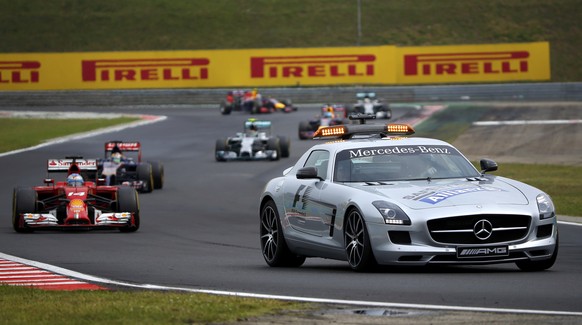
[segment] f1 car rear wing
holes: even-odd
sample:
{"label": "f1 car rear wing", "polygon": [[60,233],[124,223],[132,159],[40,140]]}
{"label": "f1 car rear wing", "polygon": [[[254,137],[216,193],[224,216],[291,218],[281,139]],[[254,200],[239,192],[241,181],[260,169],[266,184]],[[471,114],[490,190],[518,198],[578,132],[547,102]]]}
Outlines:
{"label": "f1 car rear wing", "polygon": [[107,153],[112,153],[117,151],[122,153],[123,152],[138,152],[138,161],[141,162],[141,146],[140,142],[135,141],[131,142],[125,142],[116,140],[114,141],[110,141],[105,143],[105,155],[107,159]]}
{"label": "f1 car rear wing", "polygon": [[73,165],[77,166],[79,171],[97,171],[97,159],[67,158],[63,159],[48,159],[47,164],[47,172],[68,172]]}

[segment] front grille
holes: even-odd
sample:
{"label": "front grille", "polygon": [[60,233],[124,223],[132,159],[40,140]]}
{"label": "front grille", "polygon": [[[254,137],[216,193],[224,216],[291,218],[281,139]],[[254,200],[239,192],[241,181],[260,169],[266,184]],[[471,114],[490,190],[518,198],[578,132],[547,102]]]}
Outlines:
{"label": "front grille", "polygon": [[[432,239],[439,243],[452,244],[485,244],[505,242],[518,240],[524,238],[530,229],[531,217],[526,215],[493,215],[485,214],[483,215],[470,215],[436,219],[428,221],[427,225]],[[491,225],[492,229],[490,236],[485,239],[478,238],[474,230],[476,224],[482,220]]]}

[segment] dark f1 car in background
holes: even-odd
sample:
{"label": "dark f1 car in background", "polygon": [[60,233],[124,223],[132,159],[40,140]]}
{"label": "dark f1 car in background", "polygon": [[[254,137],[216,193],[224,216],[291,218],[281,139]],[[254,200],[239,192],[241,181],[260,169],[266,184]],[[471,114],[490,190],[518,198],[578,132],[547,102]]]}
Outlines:
{"label": "dark f1 car in background", "polygon": [[233,111],[243,111],[252,114],[260,114],[273,113],[278,111],[286,113],[296,111],[297,109],[290,100],[280,101],[271,97],[264,97],[255,89],[251,90],[237,90],[229,91],[225,99],[221,102],[219,108],[222,115],[229,115]]}
{"label": "dark f1 car in background", "polygon": [[258,121],[254,119],[250,119],[244,122],[244,130],[231,137],[218,139],[216,142],[215,153],[215,158],[217,161],[238,160],[279,160],[281,156],[284,158],[289,157],[290,151],[290,141],[287,137],[281,136],[272,136],[272,130],[271,121]]}
{"label": "dark f1 car in background", "polygon": [[376,93],[372,92],[360,92],[356,94],[357,102],[353,107],[353,111],[356,113],[369,114],[373,114],[379,119],[390,119],[392,116],[392,111],[386,103],[376,97]]}
{"label": "dark f1 car in background", "polygon": [[[105,143],[105,159],[97,159],[98,169],[98,176],[105,179],[106,185],[129,185],[141,192],[151,192],[155,189],[162,189],[164,181],[164,168],[162,163],[158,162],[142,162],[141,142],[125,142],[116,140]],[[134,153],[136,157],[129,157],[125,155],[127,153]]]}
{"label": "dark f1 car in background", "polygon": [[[138,195],[134,188],[126,186],[103,186],[103,180],[97,180],[97,161],[93,159],[82,159],[82,157],[66,157],[66,159],[49,159],[47,164],[48,176],[44,181],[44,185],[27,188],[15,188],[13,194],[13,207],[12,222],[15,232],[30,232],[37,229],[118,229],[123,232],[132,232],[138,230],[140,223],[140,219]],[[56,181],[50,176],[54,173],[67,173],[66,181]]]}
{"label": "dark f1 car in background", "polygon": [[328,104],[321,107],[321,113],[311,120],[307,121],[301,121],[299,125],[298,135],[300,140],[313,139],[314,132],[321,126],[330,126],[337,125],[346,124],[350,122],[347,118],[348,114],[347,108],[343,105],[335,105]]}

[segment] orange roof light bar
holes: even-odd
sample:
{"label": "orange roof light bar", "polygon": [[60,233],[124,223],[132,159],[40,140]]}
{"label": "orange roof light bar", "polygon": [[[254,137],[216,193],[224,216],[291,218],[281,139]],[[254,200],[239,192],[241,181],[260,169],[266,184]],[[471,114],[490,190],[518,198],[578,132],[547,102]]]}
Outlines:
{"label": "orange roof light bar", "polygon": [[358,134],[362,135],[367,134],[369,135],[374,134],[383,134],[384,136],[405,135],[410,135],[415,133],[414,129],[410,125],[406,124],[359,124],[361,125],[343,124],[345,125],[327,126],[328,127],[322,126],[314,133],[314,138],[330,137],[342,138],[346,139]]}
{"label": "orange roof light bar", "polygon": [[407,124],[387,124],[386,126],[386,130],[388,134],[395,135],[410,135],[415,133],[415,131],[412,126],[411,126]]}
{"label": "orange roof light bar", "polygon": [[317,131],[314,134],[313,138],[320,137],[336,137],[341,136],[347,133],[347,128],[343,125],[336,125],[338,126],[320,127],[319,127]]}

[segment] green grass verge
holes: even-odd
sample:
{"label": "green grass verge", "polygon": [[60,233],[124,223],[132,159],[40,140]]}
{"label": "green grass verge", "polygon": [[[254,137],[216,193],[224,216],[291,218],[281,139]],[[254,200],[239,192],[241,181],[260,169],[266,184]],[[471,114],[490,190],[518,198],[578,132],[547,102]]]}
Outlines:
{"label": "green grass verge", "polygon": [[139,120],[137,118],[127,117],[108,119],[39,119],[17,118],[0,118],[0,152],[5,152],[33,146],[40,144],[48,140],[76,133],[86,132],[93,130],[131,122]]}
{"label": "green grass verge", "polygon": [[[582,25],[580,21],[581,0],[522,0],[518,1],[496,0],[473,0],[469,1],[447,0],[368,0],[364,1],[314,0],[150,0],[108,0],[92,1],[70,0],[0,0],[0,29],[2,33],[0,52],[9,53],[42,52],[134,51],[267,48],[287,48],[390,45],[417,46],[476,44],[550,41],[551,80],[555,82],[582,81],[582,65],[579,55],[582,42]],[[361,3],[361,33],[358,32],[357,3]]]}
{"label": "green grass verge", "polygon": [[[526,164],[502,163],[497,171],[491,174],[513,178],[538,188],[549,194],[553,199],[558,215],[582,216],[582,184],[578,179],[582,172],[582,167],[576,166]],[[478,121],[489,109],[485,106],[473,106],[469,104],[449,104],[447,108],[435,114],[415,128],[415,135],[440,139],[451,143],[471,125],[473,121]],[[475,166],[479,169],[479,162],[473,162]]]}
{"label": "green grass verge", "polygon": [[285,311],[310,309],[311,305],[307,304],[275,300],[188,293],[149,290],[145,291],[49,291],[23,287],[1,285],[0,290],[0,309],[2,313],[0,324],[63,324],[178,324],[201,324],[234,322],[268,314],[276,314]]}

